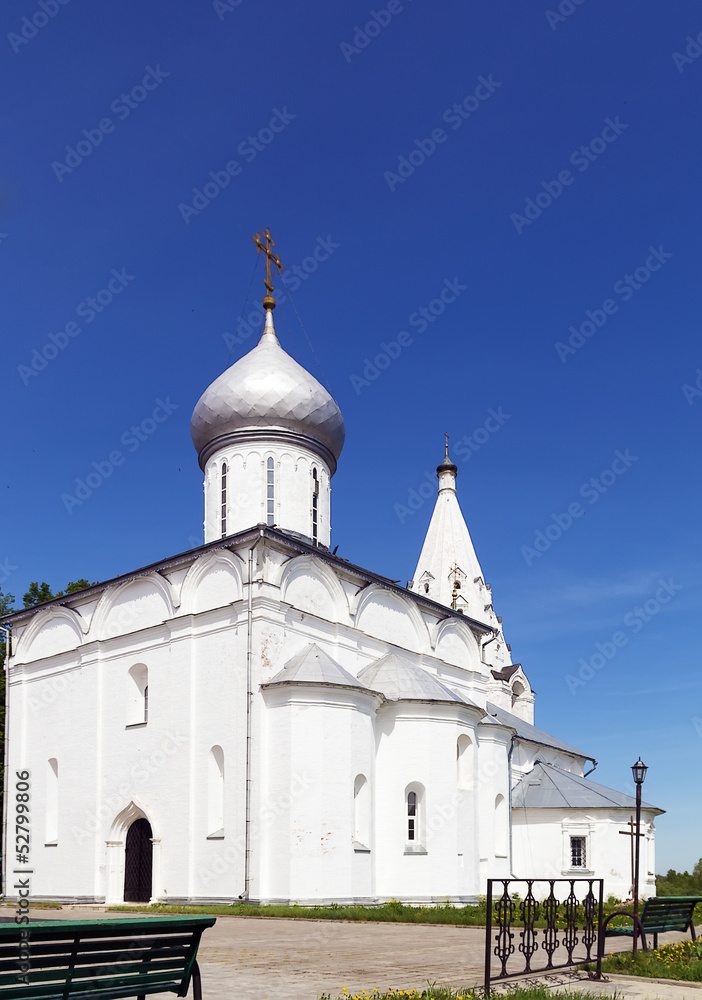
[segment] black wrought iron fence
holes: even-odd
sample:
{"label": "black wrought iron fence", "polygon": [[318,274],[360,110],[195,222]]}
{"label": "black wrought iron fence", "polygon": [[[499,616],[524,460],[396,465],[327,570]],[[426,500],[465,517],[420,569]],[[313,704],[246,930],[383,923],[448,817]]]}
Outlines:
{"label": "black wrought iron fence", "polygon": [[[489,996],[491,982],[531,974],[546,973],[556,969],[596,962],[596,978],[601,978],[601,949],[599,945],[599,930],[602,924],[604,883],[602,879],[511,879],[489,879],[487,885],[487,913],[485,959],[485,996]],[[493,974],[493,955],[499,970]],[[514,943],[517,931],[519,939],[518,949]],[[523,887],[523,895],[519,895],[519,887]]]}

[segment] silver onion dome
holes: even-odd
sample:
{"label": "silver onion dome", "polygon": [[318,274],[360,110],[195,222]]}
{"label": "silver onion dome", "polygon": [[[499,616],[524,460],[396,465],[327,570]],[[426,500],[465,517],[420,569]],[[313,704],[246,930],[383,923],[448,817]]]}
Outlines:
{"label": "silver onion dome", "polygon": [[195,406],[191,420],[191,434],[203,470],[208,459],[215,451],[229,443],[244,439],[286,438],[297,437],[328,461],[333,474],[345,440],[344,420],[337,403],[319,382],[281,348],[274,329],[271,309],[268,309],[263,335],[257,346],[218,377],[205,391]]}

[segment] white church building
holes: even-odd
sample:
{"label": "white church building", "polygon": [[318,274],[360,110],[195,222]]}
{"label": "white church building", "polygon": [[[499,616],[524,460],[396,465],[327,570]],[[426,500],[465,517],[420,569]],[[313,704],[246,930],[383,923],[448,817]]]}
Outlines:
{"label": "white church building", "polygon": [[[591,781],[594,758],[534,726],[534,695],[522,666],[513,660],[457,499],[457,468],[446,454],[437,471],[438,497],[413,579],[406,587],[331,553],[331,482],[344,444],[344,419],[332,396],[280,346],[273,324],[274,300],[267,296],[264,332],[257,346],[212,382],[193,409],[192,435],[204,476],[204,545],[6,618],[14,636],[8,664],[7,791],[13,796],[17,772],[30,772],[32,896],[37,899],[94,902],[150,901],[373,902],[390,900],[475,902],[490,877],[604,877],[606,892],[625,899],[631,890],[629,821],[635,800]],[[641,894],[654,895],[654,806],[643,805]],[[15,845],[7,830],[4,854]]]}

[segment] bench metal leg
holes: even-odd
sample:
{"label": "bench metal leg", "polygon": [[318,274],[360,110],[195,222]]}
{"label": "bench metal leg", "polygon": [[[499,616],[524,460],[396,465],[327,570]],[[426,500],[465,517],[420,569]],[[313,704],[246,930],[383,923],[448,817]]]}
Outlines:
{"label": "bench metal leg", "polygon": [[653,938],[654,936],[654,949],[658,949],[658,933],[654,933]]}
{"label": "bench metal leg", "polygon": [[193,1000],[202,1000],[201,979],[199,967],[196,960],[193,965],[192,975],[193,995]]}
{"label": "bench metal leg", "polygon": [[696,940],[696,933],[695,929],[694,922],[691,921],[690,927],[691,935],[692,940]]}

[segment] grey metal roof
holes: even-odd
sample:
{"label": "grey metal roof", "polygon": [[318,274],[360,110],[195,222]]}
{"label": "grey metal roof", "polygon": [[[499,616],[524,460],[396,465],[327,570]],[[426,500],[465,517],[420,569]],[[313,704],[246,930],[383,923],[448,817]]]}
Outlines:
{"label": "grey metal roof", "polygon": [[[513,791],[512,802],[513,808],[614,808],[634,809],[637,801],[632,797],[552,765],[537,761],[532,771],[523,776]],[[642,806],[659,814],[665,811],[643,802]]]}
{"label": "grey metal roof", "polygon": [[273,684],[280,684],[293,682],[300,683],[310,683],[338,685],[365,689],[365,685],[342,667],[328,654],[313,643],[306,646],[288,662],[282,670],[278,672],[266,686]]}
{"label": "grey metal roof", "polygon": [[270,431],[280,429],[318,441],[329,450],[331,463],[335,465],[343,447],[345,435],[344,421],[338,405],[325,388],[281,347],[273,328],[272,313],[268,310],[264,330],[258,345],[219,376],[203,393],[193,411],[191,422],[191,433],[203,470],[208,457],[233,435],[248,431]]}
{"label": "grey metal roof", "polygon": [[[517,736],[523,740],[574,754],[587,760],[595,761],[595,758],[588,755],[542,730],[528,723],[508,712],[488,702],[487,707],[488,715],[495,717],[497,721],[516,730]],[[483,722],[490,722],[488,718]]]}
{"label": "grey metal roof", "polygon": [[506,666],[499,670],[492,670],[491,672],[494,679],[499,680],[509,680],[517,670],[521,668],[522,664],[512,664],[507,666]]}
{"label": "grey metal roof", "polygon": [[470,700],[452,690],[426,671],[409,662],[395,652],[390,652],[359,672],[359,678],[369,687],[383,693],[388,700],[397,701],[403,700],[444,702],[465,704],[476,707]]}
{"label": "grey metal roof", "polygon": [[492,627],[448,607],[439,604],[425,595],[402,587],[395,581],[359,566],[340,556],[335,555],[320,545],[315,545],[289,533],[263,524],[258,524],[222,539],[218,539],[89,587],[84,590],[63,596],[26,609],[21,609],[0,618],[0,622],[12,624],[22,622],[48,607],[57,606],[73,607],[87,596],[96,597],[109,587],[139,578],[154,572],[163,572],[189,564],[199,555],[221,549],[235,550],[236,546],[263,537],[276,542],[295,552],[309,554],[338,569],[343,570],[369,583],[376,583],[388,590],[409,599],[414,603],[441,612],[442,618],[451,618],[464,622],[473,630],[488,634],[495,632]]}

